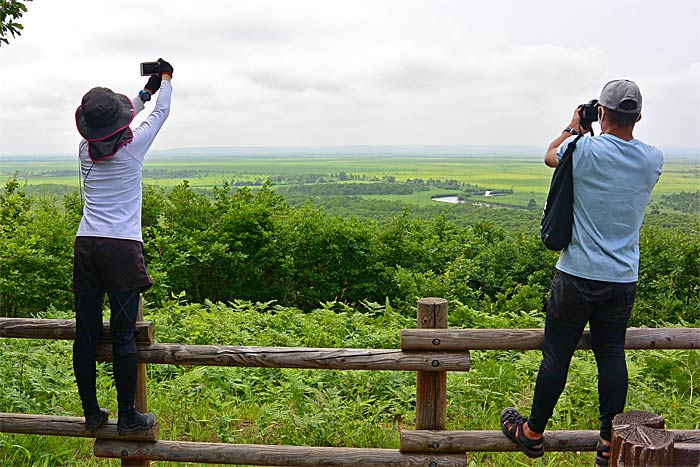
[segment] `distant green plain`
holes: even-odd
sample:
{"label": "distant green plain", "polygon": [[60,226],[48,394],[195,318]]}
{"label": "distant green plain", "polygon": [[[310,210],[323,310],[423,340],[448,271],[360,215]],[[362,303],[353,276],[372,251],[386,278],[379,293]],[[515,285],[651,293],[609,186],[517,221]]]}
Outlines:
{"label": "distant green plain", "polygon": [[[473,198],[474,202],[482,201],[486,203],[525,206],[532,198],[541,206],[546,195],[552,170],[543,164],[541,155],[419,155],[415,156],[370,154],[356,155],[258,155],[254,156],[228,155],[155,155],[147,159],[144,168],[144,183],[172,187],[187,179],[193,188],[210,189],[223,183],[248,182],[252,185],[276,177],[288,178],[305,175],[322,175],[331,177],[342,172],[356,176],[379,177],[394,177],[399,183],[409,179],[452,179],[489,189],[513,189],[512,195]],[[27,156],[0,159],[0,178],[7,179],[16,173],[19,179],[31,185],[60,185],[78,188],[77,163],[67,157],[37,158]],[[654,198],[664,194],[700,190],[700,162],[696,156],[667,158],[662,176],[654,192]],[[410,204],[424,205],[434,203],[430,196],[456,194],[458,192],[433,189],[408,195],[371,195],[364,198],[392,200],[400,200]]]}

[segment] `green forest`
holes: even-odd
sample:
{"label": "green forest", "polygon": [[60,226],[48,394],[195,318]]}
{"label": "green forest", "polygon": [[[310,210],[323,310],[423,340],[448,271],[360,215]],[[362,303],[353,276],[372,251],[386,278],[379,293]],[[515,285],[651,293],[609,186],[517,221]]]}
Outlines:
{"label": "green forest", "polygon": [[[382,178],[278,189],[269,180],[253,188],[226,183],[204,192],[183,181],[171,188],[145,185],[142,220],[146,261],[154,286],[145,293],[145,316],[156,324],[156,341],[195,344],[372,348],[398,348],[401,329],[415,327],[415,300],[429,295],[449,299],[451,328],[543,328],[542,304],[547,295],[558,254],[545,249],[538,236],[540,209],[489,208],[467,203],[448,207],[411,205],[400,201],[359,198],[352,194],[399,194],[407,190],[426,191],[427,182],[399,184]],[[220,442],[398,448],[399,429],[415,427],[415,373],[397,372],[148,366],[150,408],[159,416],[162,439]],[[28,186],[11,176],[0,192],[0,316],[14,317],[72,318],[72,247],[81,212],[81,199],[76,189],[65,194],[29,194]],[[656,198],[647,215],[640,239],[641,260],[638,292],[631,327],[700,327],[700,253],[697,194],[683,193]],[[498,429],[499,410],[510,405],[528,410],[540,357],[539,352],[472,352],[472,371],[448,374],[448,429]],[[2,339],[0,343],[0,411],[80,416],[80,406],[70,364],[70,342]],[[648,351],[628,351],[630,382],[628,408],[661,413],[670,429],[700,429],[700,405],[697,401],[700,359],[697,351]],[[92,457],[90,440],[0,434],[0,459],[12,466],[106,465]],[[597,429],[596,370],[592,352],[577,352],[566,388],[548,429]],[[592,453],[550,453],[535,462],[515,454],[468,453],[470,466],[533,465],[577,466],[592,463]],[[99,364],[98,399],[109,405],[115,400],[110,363]],[[444,181],[467,196],[479,187]],[[429,189],[444,189],[435,182]]]}

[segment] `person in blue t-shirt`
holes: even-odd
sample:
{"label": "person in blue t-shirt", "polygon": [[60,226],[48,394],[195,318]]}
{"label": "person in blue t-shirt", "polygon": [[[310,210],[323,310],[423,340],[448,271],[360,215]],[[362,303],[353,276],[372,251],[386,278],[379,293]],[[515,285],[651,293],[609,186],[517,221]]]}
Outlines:
{"label": "person in blue t-shirt", "polygon": [[[530,416],[526,419],[514,408],[505,408],[501,414],[501,430],[530,458],[544,455],[543,432],[565,385],[570,362],[586,324],[590,324],[590,340],[598,368],[598,385],[600,416],[600,440],[597,446],[596,465],[608,466],[612,420],[615,415],[624,411],[628,386],[628,377],[624,349],[626,329],[635,299],[639,260],[639,232],[650,195],[661,174],[663,156],[660,150],[633,138],[634,125],[641,119],[642,98],[638,86],[630,80],[614,80],[603,86],[598,105],[598,117],[601,127],[601,135],[581,138],[573,153],[574,217],[571,242],[561,253],[545,307],[546,313],[542,362],[538,373]],[[556,168],[571,138],[588,132],[582,127],[577,107],[567,128],[550,144],[545,156],[545,164]]]}

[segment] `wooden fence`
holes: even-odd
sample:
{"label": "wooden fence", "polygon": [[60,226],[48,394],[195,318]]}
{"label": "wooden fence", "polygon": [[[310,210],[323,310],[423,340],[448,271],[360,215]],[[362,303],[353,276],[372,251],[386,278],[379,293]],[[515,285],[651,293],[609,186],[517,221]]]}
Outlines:
{"label": "wooden fence", "polygon": [[[470,350],[536,350],[542,347],[543,329],[447,329],[448,306],[446,299],[426,298],[418,301],[417,329],[403,330],[401,334],[401,349],[357,349],[256,347],[154,343],[153,323],[138,321],[139,376],[137,386],[137,405],[140,411],[147,411],[145,364],[159,364],[283,368],[416,371],[416,430],[402,430],[400,437],[400,449],[350,448],[211,443],[159,440],[159,423],[144,433],[119,436],[113,418],[96,432],[85,432],[83,418],[30,414],[0,413],[0,432],[96,438],[93,451],[97,457],[120,458],[123,466],[148,466],[150,460],[228,464],[288,466],[377,466],[466,467],[466,451],[517,451],[516,447],[499,431],[446,431],[446,371],[468,371],[470,367]],[[625,348],[630,349],[700,349],[700,334],[697,329],[669,328],[665,329],[628,329]],[[74,339],[76,323],[72,320],[47,320],[12,318],[0,318],[0,338]],[[591,430],[547,431],[544,443],[547,451],[594,451],[599,432]],[[676,448],[690,459],[700,451],[700,430],[667,430],[675,443]],[[98,347],[98,359],[110,361],[109,326],[105,323],[105,337]],[[579,345],[581,349],[590,348],[588,335],[584,334]]]}

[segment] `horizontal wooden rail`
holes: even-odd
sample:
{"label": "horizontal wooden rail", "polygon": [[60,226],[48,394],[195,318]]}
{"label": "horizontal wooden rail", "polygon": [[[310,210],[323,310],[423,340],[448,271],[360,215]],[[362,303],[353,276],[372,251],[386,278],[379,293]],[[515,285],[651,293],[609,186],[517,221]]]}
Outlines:
{"label": "horizontal wooden rail", "polygon": [[[322,348],[264,347],[206,345],[188,345],[164,343],[138,347],[139,361],[143,363],[244,367],[317,369],[370,370],[443,371],[468,371],[471,363],[467,352],[408,352],[395,349],[356,349]],[[111,361],[111,346],[107,344],[100,344],[97,351],[98,359],[105,361]]]}
{"label": "horizontal wooden rail", "polygon": [[[113,418],[96,432],[86,432],[83,417],[62,417],[41,415],[0,413],[0,432],[96,438],[94,452],[95,456],[122,459],[122,465],[147,465],[150,460],[205,463],[288,466],[439,467],[466,466],[465,452],[516,451],[517,447],[499,431],[404,430],[401,434],[401,450],[381,449],[231,444],[180,441],[158,441],[158,425],[145,433],[119,436]],[[153,343],[153,323],[139,321],[138,353],[139,363],[213,366],[350,370],[391,370],[428,372],[467,371],[471,368],[469,350],[536,350],[541,348],[544,329],[411,329],[401,331],[401,349],[372,349],[261,347],[218,345],[187,345],[172,343]],[[700,349],[700,328],[628,329],[625,348],[630,349]],[[75,320],[0,318],[0,337],[51,339],[75,339]],[[547,431],[544,442],[548,451],[594,451],[599,432],[591,430],[565,431]],[[699,452],[700,430],[666,430],[672,434],[674,441],[690,458]],[[109,341],[109,323],[105,322],[105,337],[98,346],[98,359],[111,362],[112,350]],[[577,348],[590,349],[589,331],[585,331]],[[443,299],[424,299],[434,308]]]}
{"label": "horizontal wooden rail", "polygon": [[[442,330],[424,329],[403,329],[401,333],[401,349],[408,351],[425,351],[430,350],[453,351],[480,350],[538,350],[542,347],[544,329],[446,329]],[[631,328],[627,330],[625,349],[700,349],[700,328]],[[589,332],[586,329],[578,345],[578,349],[590,349]]]}
{"label": "horizontal wooden rail", "polygon": [[[58,339],[73,340],[75,337],[75,320],[43,319],[19,318],[0,318],[0,338],[23,338],[46,339]],[[137,327],[137,342],[149,344],[154,342],[154,328],[153,323],[140,321],[136,323]],[[110,323],[106,320],[103,324],[104,334],[102,341],[110,341]]]}
{"label": "horizontal wooden rail", "polygon": [[674,463],[676,467],[696,467],[700,466],[700,442],[695,443],[675,442],[674,440],[673,455]]}
{"label": "horizontal wooden rail", "polygon": [[320,447],[236,444],[164,441],[150,442],[129,442],[97,439],[94,446],[94,454],[98,457],[116,458],[138,460],[151,460],[206,463],[279,466],[378,467],[466,467],[466,458],[464,454],[446,454],[416,453],[408,454],[388,449]]}
{"label": "horizontal wooden rail", "polygon": [[[402,430],[400,437],[400,452],[422,452],[461,453],[471,451],[483,452],[500,451],[515,451],[519,448],[511,441],[506,438],[501,431],[471,431],[427,430]],[[595,451],[596,443],[599,437],[599,430],[554,430],[545,432],[544,441],[545,451]],[[666,430],[673,435],[675,443],[700,443],[700,430]]]}
{"label": "horizontal wooden rail", "polygon": [[85,418],[81,417],[56,416],[10,413],[0,413],[0,432],[43,435],[77,437],[99,438],[119,440],[152,441],[159,438],[159,426],[158,422],[150,429],[141,432],[129,433],[124,436],[120,436],[117,431],[117,423],[116,419],[110,419],[101,427],[97,430],[92,432],[86,431],[84,426]]}

